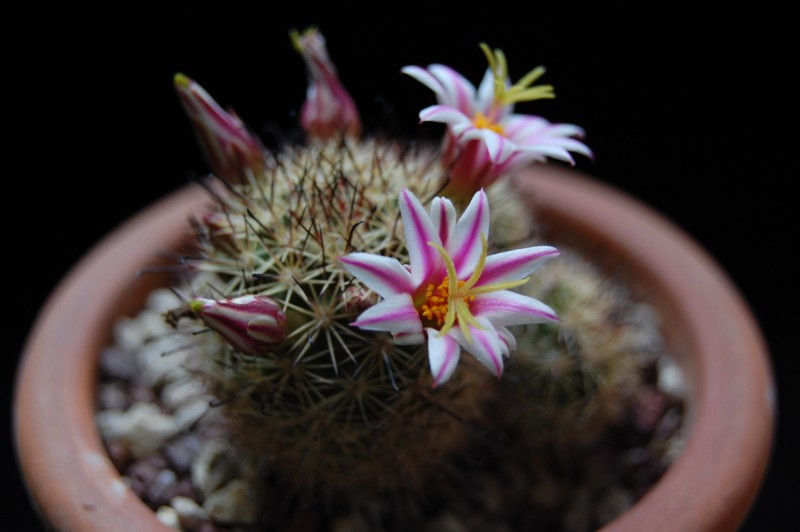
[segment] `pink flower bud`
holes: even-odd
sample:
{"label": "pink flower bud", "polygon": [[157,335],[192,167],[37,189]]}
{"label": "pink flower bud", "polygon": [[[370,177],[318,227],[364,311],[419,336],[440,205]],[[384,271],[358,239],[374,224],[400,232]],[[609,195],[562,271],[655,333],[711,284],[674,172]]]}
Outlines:
{"label": "pink flower bud", "polygon": [[321,33],[313,27],[300,34],[294,30],[291,34],[292,42],[305,61],[308,70],[309,82],[306,99],[301,109],[300,123],[309,135],[324,140],[337,137],[343,133],[357,137],[361,130],[361,122],[355,103],[339,79],[335,68],[328,55],[325,45],[325,40]]}
{"label": "pink flower bud", "polygon": [[287,332],[287,320],[277,301],[267,296],[259,295],[246,295],[237,298],[216,300],[199,298],[191,303],[191,308],[206,325],[218,333],[233,347],[239,352],[253,356],[264,355],[285,339]]}
{"label": "pink flower bud", "polygon": [[183,74],[177,73],[174,78],[175,87],[185,110],[194,125],[199,142],[213,172],[229,182],[241,182],[248,171],[259,171],[265,164],[262,145],[247,129],[242,121],[234,113],[223,110],[201,86]]}

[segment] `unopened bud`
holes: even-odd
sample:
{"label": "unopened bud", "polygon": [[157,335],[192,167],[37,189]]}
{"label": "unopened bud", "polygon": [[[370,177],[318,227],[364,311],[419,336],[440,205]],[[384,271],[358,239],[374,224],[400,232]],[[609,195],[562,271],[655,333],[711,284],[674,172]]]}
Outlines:
{"label": "unopened bud", "polygon": [[259,295],[246,295],[237,298],[216,300],[199,298],[191,303],[191,309],[207,326],[218,333],[233,347],[239,352],[253,356],[264,355],[285,339],[287,333],[287,320],[277,301],[267,296]]}
{"label": "unopened bud", "polygon": [[324,140],[337,137],[344,133],[354,136],[360,135],[361,123],[357,108],[352,98],[339,79],[335,67],[329,57],[325,45],[325,39],[317,29],[309,28],[301,34],[294,30],[290,34],[293,44],[305,61],[308,70],[309,84],[305,101],[301,109],[300,121],[307,134]]}
{"label": "unopened bud", "polygon": [[232,112],[226,112],[216,102],[199,84],[179,72],[174,78],[175,87],[185,110],[194,125],[197,136],[204,153],[213,172],[227,181],[235,183],[242,182],[246,173],[258,171],[264,167],[265,161],[261,144],[247,129],[243,122]]}

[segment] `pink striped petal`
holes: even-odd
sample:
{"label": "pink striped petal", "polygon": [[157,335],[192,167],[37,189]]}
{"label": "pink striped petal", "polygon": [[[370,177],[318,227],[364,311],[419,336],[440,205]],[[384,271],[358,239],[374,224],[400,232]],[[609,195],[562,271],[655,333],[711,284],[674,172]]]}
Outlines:
{"label": "pink striped petal", "polygon": [[410,76],[420,82],[433,91],[436,94],[438,103],[445,103],[447,96],[444,88],[438,80],[427,70],[421,67],[412,65],[401,68],[401,72]]}
{"label": "pink striped petal", "polygon": [[512,352],[516,350],[517,344],[515,336],[507,328],[503,327],[497,327],[496,330],[500,339],[504,343],[504,348],[503,353],[508,356]]}
{"label": "pink striped petal", "polygon": [[502,374],[503,370],[503,360],[502,355],[506,347],[500,338],[495,328],[486,318],[478,317],[476,319],[480,327],[469,326],[471,337],[471,341],[466,338],[459,328],[454,328],[449,331],[448,335],[452,336],[461,346],[464,349],[474,356],[480,363],[499,378]]}
{"label": "pink striped petal", "polygon": [[482,129],[483,139],[489,153],[491,160],[497,164],[501,164],[507,160],[517,149],[517,144],[506,137],[488,129]]}
{"label": "pink striped petal", "polygon": [[339,259],[346,270],[372,290],[384,298],[403,293],[410,293],[414,291],[415,287],[412,281],[412,276],[404,266],[396,259],[378,255],[357,252],[349,254]]}
{"label": "pink striped petal", "polygon": [[451,68],[444,65],[436,64],[429,66],[428,70],[441,83],[447,98],[438,102],[455,108],[463,113],[471,116],[474,112],[475,87],[460,74]]}
{"label": "pink striped petal", "polygon": [[489,224],[489,205],[487,197],[483,190],[479,190],[473,197],[470,203],[456,224],[454,234],[447,248],[453,260],[457,272],[460,279],[465,279],[472,273],[479,259],[482,249],[482,242],[481,235],[488,240]]}
{"label": "pink striped petal", "polygon": [[456,367],[460,357],[460,353],[461,349],[458,343],[449,335],[441,335],[435,329],[427,328],[429,362],[432,374],[434,378],[433,386],[435,387],[449,380]]}
{"label": "pink striped petal", "polygon": [[384,331],[405,337],[409,335],[420,335],[423,330],[419,315],[414,305],[410,294],[405,293],[392,296],[371,307],[362,313],[352,325],[366,330],[379,331]]}
{"label": "pink striped petal", "polygon": [[437,197],[432,200],[430,209],[431,219],[434,229],[439,236],[441,244],[446,248],[453,233],[456,221],[456,211],[451,201],[446,198]]}
{"label": "pink striped petal", "polygon": [[551,259],[559,255],[558,250],[550,246],[538,246],[508,251],[487,256],[484,269],[476,285],[478,286],[521,279],[527,276]]}
{"label": "pink striped petal", "polygon": [[550,122],[543,118],[538,116],[518,115],[512,115],[502,124],[507,135],[518,143],[524,143],[526,138],[540,134],[543,130],[549,126]]}
{"label": "pink striped petal", "polygon": [[443,123],[447,124],[453,127],[457,127],[461,130],[472,125],[471,120],[464,114],[453,107],[441,105],[432,105],[420,111],[419,116],[421,122],[427,122],[427,121]]}
{"label": "pink striped petal", "polygon": [[408,189],[401,191],[399,202],[404,227],[414,286],[418,286],[428,279],[436,271],[442,269],[441,259],[437,250],[428,243],[441,244],[438,233],[434,228],[430,217],[418,199]]}
{"label": "pink striped petal", "polygon": [[478,89],[477,94],[476,106],[478,111],[480,111],[484,114],[488,114],[494,100],[494,76],[492,70],[487,68]]}
{"label": "pink striped petal", "polygon": [[507,290],[502,290],[476,296],[475,300],[470,303],[470,310],[476,316],[487,319],[496,326],[506,326],[548,322],[558,322],[559,320],[552,308],[533,298]]}

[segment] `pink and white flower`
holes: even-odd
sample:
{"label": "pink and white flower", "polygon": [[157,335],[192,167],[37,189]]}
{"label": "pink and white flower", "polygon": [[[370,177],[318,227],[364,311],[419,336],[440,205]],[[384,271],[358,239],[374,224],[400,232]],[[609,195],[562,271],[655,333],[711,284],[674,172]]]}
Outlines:
{"label": "pink and white flower", "polygon": [[213,172],[217,175],[231,182],[242,182],[246,174],[263,168],[265,163],[263,149],[259,141],[249,132],[244,124],[233,111],[227,113],[217,103],[197,82],[178,72],[174,78],[174,85],[186,112],[192,121],[199,141]]}
{"label": "pink and white flower", "polygon": [[456,219],[456,210],[449,199],[438,197],[432,200],[429,213],[409,190],[400,193],[399,201],[410,264],[404,267],[396,258],[357,252],[339,258],[344,268],[383,299],[363,312],[352,325],[366,330],[390,332],[397,343],[422,344],[426,337],[430,364],[435,386],[447,381],[455,369],[463,348],[491,372],[500,377],[503,370],[503,357],[516,348],[516,342],[508,326],[559,320],[553,310],[539,301],[509,290],[528,281],[527,276],[548,260],[559,254],[554,247],[540,246],[487,255],[487,238],[489,230],[489,204],[483,189],[477,192],[460,218]]}
{"label": "pink and white flower", "polygon": [[301,34],[295,31],[291,33],[292,42],[305,61],[308,70],[309,84],[305,101],[301,109],[300,121],[302,126],[309,135],[323,140],[333,138],[344,133],[353,136],[359,136],[361,128],[360,117],[355,103],[339,79],[334,65],[329,57],[322,34],[316,28],[310,28]]}
{"label": "pink and white flower", "polygon": [[538,67],[530,72],[514,85],[510,84],[505,56],[500,50],[491,51],[487,45],[480,44],[490,65],[478,89],[457,72],[447,66],[435,64],[426,69],[416,66],[405,67],[401,70],[424,84],[436,93],[438,104],[424,109],[419,114],[421,121],[441,122],[448,125],[448,134],[445,139],[444,165],[451,166],[451,191],[470,194],[493,183],[497,178],[531,162],[543,161],[548,157],[574,163],[570,152],[592,157],[592,151],[578,139],[585,134],[580,127],[570,124],[553,124],[541,117],[513,113],[514,103],[554,97],[553,87],[549,85],[530,86],[545,73],[544,67]]}

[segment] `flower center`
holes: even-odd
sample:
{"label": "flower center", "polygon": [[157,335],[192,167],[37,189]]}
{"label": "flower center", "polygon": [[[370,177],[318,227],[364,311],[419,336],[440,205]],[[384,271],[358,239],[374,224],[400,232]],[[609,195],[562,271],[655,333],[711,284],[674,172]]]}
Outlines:
{"label": "flower center", "polygon": [[[418,309],[421,316],[437,323],[441,335],[447,334],[453,326],[457,324],[467,341],[472,342],[470,327],[482,328],[471,311],[470,302],[474,301],[477,295],[513,288],[527,282],[529,278],[513,281],[498,282],[486,285],[475,286],[482,274],[485,266],[488,245],[485,236],[481,233],[481,255],[470,277],[466,280],[457,280],[457,274],[453,260],[448,253],[441,245],[431,242],[427,243],[438,251],[445,264],[447,274],[437,287],[430,283],[426,289],[424,302]],[[451,290],[454,285],[456,289]]]}
{"label": "flower center", "polygon": [[480,112],[477,112],[473,120],[473,124],[476,128],[483,129],[488,129],[497,133],[505,137],[505,132],[502,126]]}
{"label": "flower center", "polygon": [[[436,322],[438,326],[442,326],[446,320],[450,303],[450,284],[449,277],[445,277],[437,287],[433,284],[429,284],[426,290],[424,303],[420,309],[420,313],[423,317]],[[475,295],[468,294],[459,299],[466,305],[467,310],[469,310],[469,302],[475,300]],[[457,284],[456,294],[468,282],[464,280],[459,280]]]}

